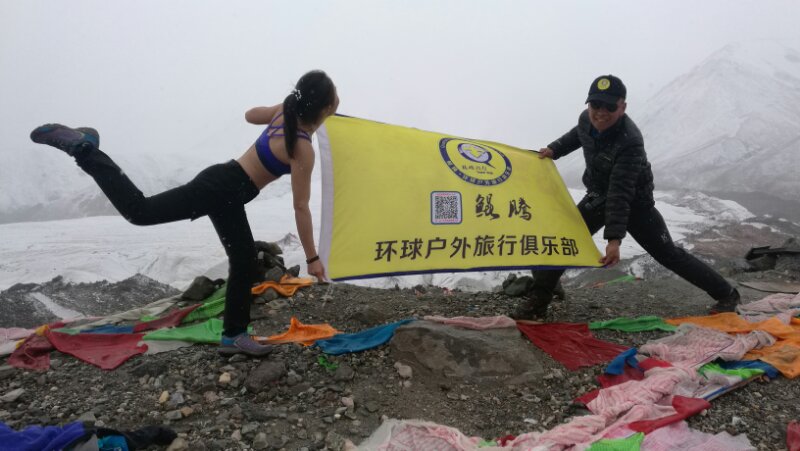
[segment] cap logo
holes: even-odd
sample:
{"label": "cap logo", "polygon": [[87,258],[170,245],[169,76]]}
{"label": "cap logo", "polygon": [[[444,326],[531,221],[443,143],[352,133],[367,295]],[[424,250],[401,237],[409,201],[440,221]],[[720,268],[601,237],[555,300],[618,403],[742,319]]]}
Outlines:
{"label": "cap logo", "polygon": [[597,88],[602,91],[607,90],[610,86],[611,84],[609,79],[605,78],[601,78],[597,83]]}

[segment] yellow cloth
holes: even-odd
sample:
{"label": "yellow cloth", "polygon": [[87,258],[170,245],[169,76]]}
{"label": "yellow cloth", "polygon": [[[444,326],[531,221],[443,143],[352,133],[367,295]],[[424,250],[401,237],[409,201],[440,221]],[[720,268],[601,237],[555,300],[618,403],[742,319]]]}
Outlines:
{"label": "yellow cloth", "polygon": [[758,349],[754,349],[744,356],[744,359],[749,360],[759,359],[775,367],[787,378],[792,378],[800,376],[800,320],[793,318],[790,324],[783,324],[779,319],[774,317],[764,321],[751,323],[732,312],[708,316],[687,317],[664,320],[669,324],[678,325],[685,323],[689,323],[722,331],[728,333],[747,333],[754,330],[761,330],[769,333],[777,338],[777,342],[770,346]]}
{"label": "yellow cloth", "polygon": [[295,317],[291,317],[289,329],[285,333],[270,336],[265,338],[263,337],[255,337],[256,341],[267,342],[272,344],[293,343],[299,343],[305,346],[312,345],[315,341],[332,337],[341,332],[327,324],[304,324],[299,321]]}
{"label": "yellow cloth", "polygon": [[400,274],[541,267],[598,267],[600,255],[552,160],[540,158],[533,152],[494,142],[464,138],[350,117],[334,116],[327,119],[319,134],[323,183],[323,204],[320,255],[332,280]]}
{"label": "yellow cloth", "polygon": [[279,282],[270,281],[264,282],[256,286],[251,289],[252,294],[257,295],[264,293],[267,289],[271,288],[283,296],[286,297],[292,296],[299,288],[313,285],[314,281],[310,278],[294,278],[287,275],[284,275]]}

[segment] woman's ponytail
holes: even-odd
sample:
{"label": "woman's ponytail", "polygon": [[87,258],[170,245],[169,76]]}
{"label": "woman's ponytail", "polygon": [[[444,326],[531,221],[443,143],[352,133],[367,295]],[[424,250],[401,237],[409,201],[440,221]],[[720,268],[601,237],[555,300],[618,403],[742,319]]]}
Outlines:
{"label": "woman's ponytail", "polygon": [[283,103],[284,123],[285,146],[290,159],[294,158],[294,150],[297,140],[298,121],[297,112],[297,107],[299,92],[296,88],[285,99]]}
{"label": "woman's ponytail", "polygon": [[294,148],[297,142],[298,126],[300,122],[310,125],[315,124],[321,119],[325,108],[333,105],[336,100],[336,90],[332,81],[324,71],[315,70],[302,75],[295,88],[285,99],[283,104],[285,143],[289,159],[294,157]]}

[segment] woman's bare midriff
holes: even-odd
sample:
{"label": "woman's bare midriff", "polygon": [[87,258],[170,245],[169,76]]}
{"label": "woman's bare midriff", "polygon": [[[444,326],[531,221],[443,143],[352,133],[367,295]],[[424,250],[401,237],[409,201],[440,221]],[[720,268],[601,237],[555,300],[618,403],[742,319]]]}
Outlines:
{"label": "woman's bare midriff", "polygon": [[261,162],[256,152],[255,145],[251,145],[250,147],[237,161],[241,166],[245,172],[257,187],[260,190],[273,181],[277,179],[277,177],[267,171]]}

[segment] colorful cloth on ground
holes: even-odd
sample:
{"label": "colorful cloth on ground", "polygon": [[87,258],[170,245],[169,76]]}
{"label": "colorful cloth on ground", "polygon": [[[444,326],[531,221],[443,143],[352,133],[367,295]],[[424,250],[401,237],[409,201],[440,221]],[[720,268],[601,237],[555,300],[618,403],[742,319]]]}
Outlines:
{"label": "colorful cloth on ground", "polygon": [[673,324],[691,323],[731,333],[741,334],[753,331],[758,331],[770,334],[778,339],[774,344],[751,350],[743,358],[749,360],[759,359],[770,364],[780,371],[785,377],[790,378],[800,376],[800,322],[794,317],[789,324],[784,324],[779,318],[775,317],[759,322],[751,323],[745,320],[734,313],[725,313],[704,317],[692,317],[671,319],[666,321]]}
{"label": "colorful cloth on ground", "polygon": [[252,294],[258,295],[264,293],[267,289],[271,288],[280,294],[285,297],[293,296],[299,288],[310,286],[314,284],[314,280],[310,278],[296,278],[284,275],[279,282],[269,281],[264,282],[252,288]]}
{"label": "colorful cloth on ground", "polygon": [[11,341],[17,341],[26,338],[35,332],[35,330],[22,328],[13,327],[11,328],[0,328],[0,343]]}
{"label": "colorful cloth on ground", "polygon": [[778,293],[767,296],[757,301],[745,304],[740,304],[737,308],[737,312],[746,320],[750,322],[760,322],[777,316],[784,324],[789,324],[791,319],[800,311],[800,295]]}
{"label": "colorful cloth on ground", "polygon": [[685,421],[681,421],[654,431],[646,435],[641,447],[642,451],[757,451],[751,444],[744,433],[733,437],[725,431],[714,435],[691,429]]}
{"label": "colorful cloth on ground", "polygon": [[743,360],[741,361],[737,361],[721,362],[720,365],[723,369],[732,369],[745,368],[760,369],[771,379],[778,377],[778,370],[774,367],[764,362],[756,360]]}
{"label": "colorful cloth on ground", "polygon": [[641,444],[644,438],[645,434],[641,433],[637,433],[626,438],[614,439],[602,439],[592,444],[586,451],[639,451],[641,448]]}
{"label": "colorful cloth on ground", "polygon": [[765,370],[760,368],[747,367],[731,368],[723,368],[720,364],[712,362],[702,366],[698,370],[699,373],[704,375],[709,372],[715,372],[727,375],[730,375],[738,377],[742,379],[748,379],[752,377],[761,375],[765,373]]}
{"label": "colorful cloth on ground", "polygon": [[104,369],[109,370],[117,367],[133,356],[144,353],[147,349],[146,345],[140,345],[143,334],[84,334],[70,335],[52,331],[46,333],[47,338],[57,350]]}
{"label": "colorful cloth on ground", "polygon": [[315,341],[332,337],[341,332],[327,324],[302,324],[296,317],[292,316],[290,320],[290,325],[288,330],[283,333],[270,336],[263,339],[258,337],[257,341],[265,341],[272,344],[291,343],[299,343],[307,346],[312,345]]}
{"label": "colorful cloth on ground", "polygon": [[696,367],[718,358],[725,360],[740,360],[751,349],[772,344],[775,339],[770,335],[762,331],[754,331],[748,334],[731,335],[714,330],[689,324],[682,324],[673,335],[649,342],[640,347],[640,352],[668,362],[672,364],[687,367]]}
{"label": "colorful cloth on ground", "polygon": [[35,370],[47,370],[50,366],[50,352],[54,350],[54,347],[46,337],[42,335],[35,334],[30,337],[21,344],[11,355],[7,360],[8,364],[14,367],[19,368]]}
{"label": "colorful cloth on ground", "polygon": [[639,366],[636,356],[637,352],[638,352],[636,348],[631,348],[621,353],[612,360],[606,368],[604,372],[605,374],[614,375],[622,375],[627,366],[643,371]]}
{"label": "colorful cloth on ground", "polygon": [[0,448],[5,450],[22,451],[54,451],[61,450],[72,444],[87,433],[86,432],[82,422],[77,422],[68,424],[62,427],[58,426],[28,426],[24,430],[18,431],[13,430],[4,423],[0,421]]}
{"label": "colorful cloth on ground", "polygon": [[176,326],[182,323],[186,316],[190,314],[194,310],[200,307],[202,304],[196,304],[171,312],[163,317],[145,322],[138,323],[133,326],[133,332],[138,333],[150,330],[155,330],[163,328]]}
{"label": "colorful cloth on ground", "polygon": [[587,408],[593,413],[609,418],[614,418],[638,405],[647,404],[654,404],[673,393],[676,386],[684,381],[697,379],[697,375],[693,371],[675,367],[655,368],[647,372],[647,377],[638,381],[633,380],[600,390],[598,396],[587,404]]}
{"label": "colorful cloth on ground", "polygon": [[315,343],[325,354],[336,355],[362,351],[379,346],[389,341],[398,327],[415,320],[411,319],[406,319],[397,322],[372,328],[361,332],[350,334],[339,334],[329,339],[319,340]]}
{"label": "colorful cloth on ground", "polygon": [[688,398],[681,396],[673,396],[671,403],[676,412],[675,414],[657,419],[653,420],[638,421],[628,424],[627,427],[631,430],[648,434],[657,429],[676,422],[684,420],[702,411],[710,408],[711,404],[707,400],[696,398]]}
{"label": "colorful cloth on ground", "polygon": [[107,325],[103,326],[99,326],[84,330],[79,330],[71,328],[63,328],[56,330],[61,333],[65,333],[69,335],[74,335],[77,333],[90,333],[113,334],[129,334],[134,332],[134,326],[126,326]]}
{"label": "colorful cloth on ground", "polygon": [[156,316],[167,310],[176,303],[180,301],[180,297],[176,296],[158,300],[144,306],[123,312],[107,316],[88,323],[73,327],[83,330],[98,326],[110,324],[115,324],[127,321],[137,321],[144,316]]}
{"label": "colorful cloth on ground", "polygon": [[791,421],[787,426],[787,431],[786,435],[787,447],[788,451],[800,451],[800,424],[796,421]]}
{"label": "colorful cloth on ground", "polygon": [[476,330],[482,330],[498,328],[516,327],[516,321],[505,315],[500,316],[484,317],[474,317],[460,316],[447,318],[440,316],[426,316],[422,318],[425,320],[440,323],[452,326]]}
{"label": "colorful cloth on ground", "polygon": [[185,324],[217,317],[224,312],[226,289],[226,285],[223,285],[202,302],[202,305],[192,311],[183,319],[183,323]]}
{"label": "colorful cloth on ground", "polygon": [[173,351],[182,348],[194,345],[192,342],[175,340],[150,340],[146,342],[147,350],[143,355],[150,355]]}
{"label": "colorful cloth on ground", "polygon": [[589,330],[609,329],[627,332],[635,332],[659,330],[664,331],[671,332],[675,330],[676,326],[666,323],[662,318],[655,316],[644,316],[635,318],[618,318],[606,321],[589,322]]}
{"label": "colorful cloth on ground", "polygon": [[185,341],[197,343],[204,343],[219,344],[222,335],[223,327],[223,321],[215,318],[211,318],[205,322],[189,326],[157,330],[144,335],[143,340],[147,341],[154,340]]}
{"label": "colorful cloth on ground", "polygon": [[528,324],[518,323],[516,327],[537,346],[567,368],[574,371],[583,366],[589,366],[610,361],[619,354],[629,348],[597,339],[590,332],[587,324],[558,323],[542,324]]}

